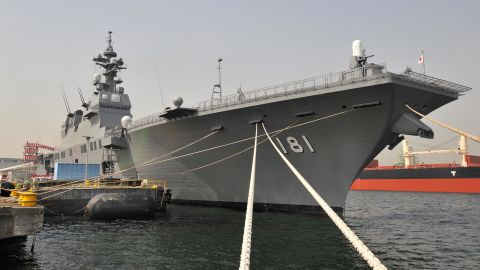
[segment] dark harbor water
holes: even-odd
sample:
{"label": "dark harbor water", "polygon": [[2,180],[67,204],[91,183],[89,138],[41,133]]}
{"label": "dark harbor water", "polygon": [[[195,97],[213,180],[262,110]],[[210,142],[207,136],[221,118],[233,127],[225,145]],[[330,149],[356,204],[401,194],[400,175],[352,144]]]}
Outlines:
{"label": "dark harbor water", "polygon": [[[110,222],[92,222],[82,217],[64,217],[46,218],[43,231],[38,234],[34,254],[30,253],[31,237],[26,242],[7,248],[3,245],[0,255],[0,269],[234,269],[238,268],[243,229],[244,211],[212,207],[170,205],[167,214],[162,214],[149,221],[133,221],[121,220]],[[354,191],[349,194],[345,215],[346,222],[384,263],[389,269],[480,269],[480,195],[456,194],[400,193]],[[251,269],[369,269],[364,262],[327,217],[297,214],[255,212],[254,217],[253,243]]]}

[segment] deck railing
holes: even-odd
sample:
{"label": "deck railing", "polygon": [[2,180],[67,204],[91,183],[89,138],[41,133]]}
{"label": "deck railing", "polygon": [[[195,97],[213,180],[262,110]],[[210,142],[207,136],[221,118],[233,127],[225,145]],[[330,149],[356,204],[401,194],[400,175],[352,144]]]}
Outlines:
{"label": "deck railing", "polygon": [[444,80],[426,75],[408,70],[406,72],[399,74],[394,75],[395,78],[411,81],[422,84],[428,86],[437,88],[456,94],[461,94],[470,90],[472,88],[455,83]]}
{"label": "deck railing", "polygon": [[[264,100],[302,93],[321,90],[344,85],[351,85],[357,83],[383,78],[388,74],[398,79],[416,82],[428,86],[437,88],[452,93],[460,94],[471,89],[471,88],[461,85],[411,71],[400,74],[389,73],[386,68],[386,64],[368,64],[366,66],[346,71],[338,72],[291,82],[284,83],[262,88],[248,91],[240,91],[235,94],[226,96],[220,100],[209,100],[200,102],[196,109],[199,111],[206,111]],[[165,121],[160,115],[162,113],[157,113],[135,120],[129,128],[135,128],[156,122]]]}
{"label": "deck railing", "polygon": [[385,65],[371,65],[347,71],[338,72],[291,82],[284,83],[262,88],[244,92],[239,92],[235,94],[224,97],[222,100],[208,100],[199,103],[198,108],[199,111],[205,111],[247,103],[283,96],[325,89],[336,86],[343,85],[347,85],[370,80],[376,79],[379,77],[384,77],[387,72]]}

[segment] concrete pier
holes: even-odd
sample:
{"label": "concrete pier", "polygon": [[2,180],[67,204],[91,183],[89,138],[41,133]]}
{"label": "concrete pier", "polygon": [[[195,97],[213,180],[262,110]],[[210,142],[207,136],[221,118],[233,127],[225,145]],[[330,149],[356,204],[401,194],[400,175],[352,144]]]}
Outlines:
{"label": "concrete pier", "polygon": [[30,235],[34,234],[41,230],[43,222],[44,210],[43,206],[22,207],[17,202],[16,198],[10,197],[0,197],[0,240],[8,238]]}

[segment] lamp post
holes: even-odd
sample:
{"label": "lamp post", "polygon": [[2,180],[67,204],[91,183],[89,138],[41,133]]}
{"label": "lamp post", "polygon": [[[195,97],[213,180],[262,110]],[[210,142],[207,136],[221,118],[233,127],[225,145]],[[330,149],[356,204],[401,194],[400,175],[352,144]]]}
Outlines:
{"label": "lamp post", "polygon": [[84,178],[85,184],[89,183],[87,181],[88,163],[88,154],[89,142],[92,137],[90,136],[83,136],[86,140],[87,144],[86,142],[86,156],[85,167]]}

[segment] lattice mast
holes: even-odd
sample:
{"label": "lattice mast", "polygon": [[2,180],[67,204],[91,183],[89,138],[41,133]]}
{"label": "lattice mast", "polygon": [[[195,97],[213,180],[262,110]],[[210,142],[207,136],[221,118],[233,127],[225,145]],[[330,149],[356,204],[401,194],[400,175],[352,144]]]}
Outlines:
{"label": "lattice mast", "polygon": [[218,67],[217,67],[219,74],[219,83],[214,85],[213,87],[211,101],[212,99],[212,103],[221,103],[222,99],[222,89],[221,70],[221,63],[223,60],[224,59],[220,58],[216,61],[218,62]]}

